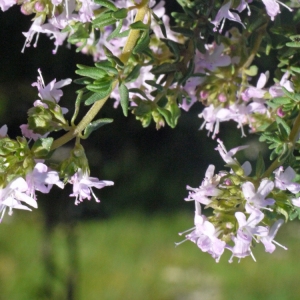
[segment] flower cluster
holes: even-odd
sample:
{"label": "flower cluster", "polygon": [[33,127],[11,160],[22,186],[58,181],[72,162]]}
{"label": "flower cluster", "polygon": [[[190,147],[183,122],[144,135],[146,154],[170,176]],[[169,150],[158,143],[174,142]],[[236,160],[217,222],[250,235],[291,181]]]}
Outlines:
{"label": "flower cluster", "polygon": [[[229,261],[232,262],[234,256],[240,259],[250,255],[255,260],[252,250],[253,245],[259,243],[263,244],[266,252],[272,253],[275,249],[277,245],[286,250],[287,248],[274,240],[277,231],[284,222],[285,215],[279,213],[278,207],[287,207],[289,213],[300,207],[299,194],[300,196],[300,184],[294,182],[296,175],[295,171],[290,167],[284,168],[280,167],[273,172],[272,179],[264,178],[256,179],[250,176],[252,171],[250,163],[246,162],[241,166],[233,156],[238,152],[246,147],[242,146],[233,149],[227,152],[222,142],[218,140],[219,144],[217,149],[227,165],[232,169],[228,172],[224,171],[214,174],[215,167],[211,164],[205,173],[205,177],[199,188],[186,187],[190,191],[186,201],[195,201],[196,208],[194,221],[195,227],[183,233],[191,232],[185,235],[185,240],[189,240],[195,243],[204,252],[208,252],[218,262],[226,248],[233,253]],[[207,216],[202,214],[201,204],[214,209],[214,216]],[[282,200],[282,191],[288,191],[285,195],[287,199]]]}

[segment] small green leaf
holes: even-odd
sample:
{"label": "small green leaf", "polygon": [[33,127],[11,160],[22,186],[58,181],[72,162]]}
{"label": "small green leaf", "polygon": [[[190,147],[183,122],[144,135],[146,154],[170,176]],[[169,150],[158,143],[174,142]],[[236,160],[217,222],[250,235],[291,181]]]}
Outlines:
{"label": "small green leaf", "polygon": [[271,101],[276,104],[281,105],[287,104],[291,102],[291,99],[290,99],[286,97],[278,97],[271,100]]}
{"label": "small green leaf", "polygon": [[279,124],[281,124],[286,132],[286,133],[288,137],[291,131],[290,126],[283,120],[285,119],[279,118],[277,115],[276,119],[276,123]]}
{"label": "small green leaf", "polygon": [[256,177],[258,178],[262,178],[260,177],[264,174],[265,170],[265,165],[263,157],[261,151],[259,151],[259,152],[256,164]]}
{"label": "small green leaf", "polygon": [[99,100],[101,100],[109,96],[112,90],[112,82],[108,82],[110,83],[106,83],[100,86],[101,85],[87,85],[87,89],[95,93],[99,96],[99,99],[97,101],[96,97],[91,97],[85,101],[85,105],[90,105]]}
{"label": "small green leaf", "polygon": [[160,65],[152,68],[151,73],[156,74],[161,74],[170,73],[178,71],[178,65],[176,64],[168,63],[164,63]]}
{"label": "small green leaf", "polygon": [[102,28],[111,25],[115,24],[117,20],[113,17],[111,12],[107,13],[102,14],[93,20],[92,21],[93,26],[97,28]]}
{"label": "small green leaf", "polygon": [[291,68],[290,66],[291,70],[297,73],[300,73],[300,67],[291,66]]}
{"label": "small green leaf", "polygon": [[159,25],[164,37],[166,38],[167,36],[166,29],[164,23],[153,11],[152,9],[152,16],[153,16],[155,20],[158,24]]}
{"label": "small green leaf", "polygon": [[180,47],[181,45],[171,40],[167,39],[161,39],[161,41],[162,41],[167,45],[170,50],[175,56],[175,62],[178,62],[180,58]]}
{"label": "small green leaf", "polygon": [[101,127],[105,125],[113,122],[113,119],[107,118],[101,118],[103,119],[99,119],[92,122],[85,128],[83,138],[88,138],[91,133]]}
{"label": "small green leaf", "polygon": [[115,63],[120,67],[118,68],[123,68],[124,66],[123,62],[117,57],[113,55],[113,53],[105,46],[103,46],[103,49],[108,60],[110,60],[110,61]]}
{"label": "small green leaf", "polygon": [[176,27],[171,27],[172,31],[179,33],[180,33],[185,36],[189,38],[194,38],[194,34],[195,35],[193,31],[190,29],[182,27],[180,27],[174,26]]}
{"label": "small green leaf", "polygon": [[119,9],[112,14],[113,17],[117,19],[124,19],[128,16],[127,15],[128,12],[126,8],[121,8],[123,9]]}
{"label": "small green leaf", "polygon": [[149,29],[149,25],[142,23],[144,22],[138,21],[136,22],[131,24],[130,27],[132,29],[146,31],[150,30]]}
{"label": "small green leaf", "polygon": [[89,91],[91,92],[86,93],[82,98],[82,102],[85,102],[85,105],[89,105],[92,104],[97,101],[102,99],[103,98],[101,94],[93,92]]}
{"label": "small green leaf", "polygon": [[164,87],[163,89],[163,86],[162,86],[155,81],[153,80],[145,80],[145,84],[146,83],[156,88],[159,92],[163,91]]}
{"label": "small green leaf", "polygon": [[[107,74],[106,73],[103,69],[101,69],[94,67],[88,67],[80,69],[79,69],[74,72],[77,74],[83,76],[92,78],[97,80],[98,79],[104,78]],[[79,65],[76,66],[79,67]]]}
{"label": "small green leaf", "polygon": [[117,11],[118,9],[113,3],[107,0],[94,0],[95,3],[105,7],[113,11]]}
{"label": "small green leaf", "polygon": [[120,102],[123,112],[124,116],[128,117],[128,113],[129,97],[129,92],[125,84],[123,83],[121,83],[119,87],[120,98]]}
{"label": "small green leaf", "polygon": [[110,33],[106,40],[109,41],[114,38],[117,37],[121,30],[123,25],[123,20],[119,21],[119,22],[117,26],[111,34]]}
{"label": "small green leaf", "polygon": [[139,94],[145,98],[146,99],[150,101],[150,100],[145,93],[145,92],[137,88],[133,88],[129,89],[129,92],[137,94]]}
{"label": "small green leaf", "polygon": [[119,73],[117,69],[113,67],[111,62],[109,61],[104,61],[96,63],[95,62],[95,66],[99,69],[105,72],[109,77],[113,77],[117,75],[119,75]]}
{"label": "small green leaf", "polygon": [[288,221],[289,218],[288,213],[284,208],[277,206],[276,208],[276,212],[283,215],[285,217],[285,221]]}
{"label": "small green leaf", "polygon": [[36,158],[40,158],[45,157],[49,154],[54,139],[51,137],[47,138],[40,138],[36,141],[35,142],[32,147],[31,150]]}
{"label": "small green leaf", "polygon": [[142,52],[148,48],[150,41],[149,32],[148,30],[144,30],[142,34],[138,40],[136,45],[135,46],[133,50],[133,54],[141,53]]}
{"label": "small green leaf", "polygon": [[253,65],[249,68],[250,69],[245,70],[245,74],[249,75],[250,76],[256,76],[258,71],[258,70],[257,66]]}
{"label": "small green leaf", "polygon": [[286,43],[286,46],[294,48],[300,48],[300,42],[290,42]]}
{"label": "small green leaf", "polygon": [[136,64],[138,65],[135,65],[131,71],[127,76],[125,79],[125,81],[126,83],[134,81],[137,79],[140,73],[140,70],[142,66],[140,64]]}

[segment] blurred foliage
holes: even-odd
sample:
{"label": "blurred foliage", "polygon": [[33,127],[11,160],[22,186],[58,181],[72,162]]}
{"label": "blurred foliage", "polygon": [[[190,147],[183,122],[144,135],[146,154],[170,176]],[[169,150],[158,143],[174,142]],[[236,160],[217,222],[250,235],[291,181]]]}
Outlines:
{"label": "blurred foliage", "polygon": [[[228,264],[229,251],[217,265],[209,254],[203,253],[192,243],[187,242],[175,248],[174,241],[180,241],[181,237],[177,236],[177,232],[192,226],[192,216],[184,213],[169,215],[162,214],[150,217],[133,214],[129,214],[104,221],[91,221],[78,224],[77,233],[78,242],[76,247],[79,260],[79,273],[76,299],[103,300],[135,299],[180,300],[225,300],[254,299],[275,300],[295,300],[299,298],[298,269],[299,235],[295,233],[299,226],[298,222],[288,224],[278,232],[276,240],[289,248],[288,252],[279,248],[272,254],[265,253],[263,245],[259,244],[253,251],[257,261],[256,263],[249,257],[238,263],[236,259],[232,264]],[[49,280],[49,275],[45,274],[41,256],[46,249],[40,247],[40,239],[44,239],[41,223],[41,216],[38,211],[34,212],[30,220],[18,210],[14,216],[1,224],[0,239],[0,278],[1,300],[46,299],[44,283]],[[52,291],[56,300],[66,299],[60,296],[64,293],[65,276],[68,272],[69,255],[66,249],[67,238],[64,226],[62,224],[55,229],[52,240],[57,268],[54,272]]]}

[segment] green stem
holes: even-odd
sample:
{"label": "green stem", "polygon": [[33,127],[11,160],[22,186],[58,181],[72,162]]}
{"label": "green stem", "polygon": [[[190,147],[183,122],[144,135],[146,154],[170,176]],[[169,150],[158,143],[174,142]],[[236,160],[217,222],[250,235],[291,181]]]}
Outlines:
{"label": "green stem", "polygon": [[[56,149],[63,145],[77,136],[81,133],[94,118],[98,113],[108,99],[110,97],[108,96],[98,101],[93,104],[93,105],[76,127],[74,127],[68,132],[53,142],[51,149],[52,150]],[[128,38],[121,54],[120,59],[124,64],[126,64],[133,50],[140,35],[140,30],[131,30],[129,34]],[[138,10],[134,22],[143,21],[145,16],[148,11],[148,0],[143,0],[139,6],[138,4]],[[112,91],[117,85],[118,81],[115,81],[112,86]]]}

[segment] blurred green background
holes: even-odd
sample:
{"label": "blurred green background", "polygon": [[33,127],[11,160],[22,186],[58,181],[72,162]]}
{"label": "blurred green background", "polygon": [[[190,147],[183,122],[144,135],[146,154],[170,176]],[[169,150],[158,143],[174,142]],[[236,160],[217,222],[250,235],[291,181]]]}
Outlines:
{"label": "blurred green background", "polygon": [[[118,299],[196,300],[247,299],[299,299],[300,288],[298,281],[299,223],[290,224],[281,229],[276,240],[288,247],[288,251],[278,249],[271,255],[265,253],[261,246],[254,250],[257,264],[248,257],[239,263],[228,264],[229,252],[217,265],[208,254],[203,254],[194,244],[187,242],[175,248],[174,243],[183,239],[176,234],[193,226],[193,203],[186,203],[183,199],[187,196],[186,185],[197,187],[201,182],[208,164],[213,163],[220,169],[223,163],[214,149],[217,143],[206,137],[206,132],[198,130],[202,122],[197,116],[201,109],[201,104],[196,104],[189,113],[183,113],[177,129],[164,128],[157,132],[153,124],[144,130],[133,116],[123,117],[120,109],[114,110],[112,99],[101,112],[101,116],[113,118],[114,122],[93,134],[89,140],[83,142],[90,163],[92,176],[114,181],[116,186],[94,191],[102,199],[100,204],[90,200],[74,207],[74,199],[67,196],[71,193],[71,187],[66,187],[63,192],[55,189],[48,195],[39,195],[39,209],[31,213],[16,210],[12,217],[6,216],[0,228],[0,300],[43,299],[111,300]],[[30,85],[37,80],[37,69],[41,68],[46,84],[54,79],[76,78],[74,73],[77,63],[92,64],[92,59],[65,47],[60,47],[57,55],[52,56],[53,42],[44,36],[40,36],[37,49],[31,47],[20,53],[25,39],[21,32],[28,31],[31,23],[30,16],[21,15],[17,6],[4,13],[0,12],[1,43],[0,54],[0,126],[7,123],[10,137],[20,135],[19,125],[26,123],[26,112],[37,98],[37,90]],[[256,143],[257,137],[251,136],[242,141],[234,123],[222,125],[220,137],[228,149],[246,143],[254,145],[250,152],[239,153],[240,160],[255,159],[255,151],[266,150]],[[61,104],[72,111],[77,85],[65,87]],[[72,142],[55,154],[57,158],[64,158],[72,146]]]}

